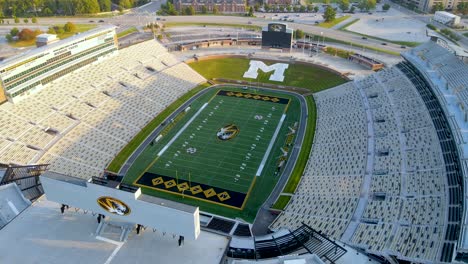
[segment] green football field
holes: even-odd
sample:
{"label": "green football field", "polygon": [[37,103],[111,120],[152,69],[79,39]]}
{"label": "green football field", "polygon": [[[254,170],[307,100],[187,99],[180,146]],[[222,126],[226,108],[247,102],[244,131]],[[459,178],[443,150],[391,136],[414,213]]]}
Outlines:
{"label": "green football field", "polygon": [[243,210],[249,215],[244,218],[250,218],[267,197],[276,183],[277,177],[275,173],[283,150],[287,150],[285,143],[291,128],[299,121],[299,103],[296,98],[282,93],[225,88],[214,89],[192,103],[190,110],[180,113],[162,134],[162,139],[146,148],[134,163],[125,177],[124,181],[142,187],[142,192],[199,206],[203,210],[232,217],[236,213],[231,210]]}

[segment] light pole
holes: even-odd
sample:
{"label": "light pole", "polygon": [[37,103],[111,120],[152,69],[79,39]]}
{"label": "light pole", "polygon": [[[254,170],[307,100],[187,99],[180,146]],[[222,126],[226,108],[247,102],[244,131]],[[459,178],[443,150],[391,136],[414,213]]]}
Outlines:
{"label": "light pole", "polygon": [[319,49],[319,36],[317,36],[317,40],[316,51],[318,57]]}

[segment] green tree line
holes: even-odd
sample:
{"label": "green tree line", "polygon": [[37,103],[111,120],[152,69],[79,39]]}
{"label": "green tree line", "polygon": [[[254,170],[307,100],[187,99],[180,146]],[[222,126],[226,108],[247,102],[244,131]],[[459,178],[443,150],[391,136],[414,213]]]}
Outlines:
{"label": "green tree line", "polygon": [[107,12],[111,11],[113,5],[117,6],[120,10],[148,3],[151,0],[0,0],[0,17],[18,17],[41,16],[64,15],[91,14],[102,12]]}

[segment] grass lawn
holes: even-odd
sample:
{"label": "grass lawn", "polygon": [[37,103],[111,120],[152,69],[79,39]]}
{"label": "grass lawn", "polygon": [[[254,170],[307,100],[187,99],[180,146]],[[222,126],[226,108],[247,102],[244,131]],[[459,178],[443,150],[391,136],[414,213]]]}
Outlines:
{"label": "grass lawn", "polygon": [[31,39],[33,40],[25,41],[15,41],[9,42],[9,44],[10,46],[18,48],[25,47],[35,46],[36,44],[36,39]]}
{"label": "grass lawn", "polygon": [[291,196],[285,195],[280,195],[275,203],[272,207],[273,209],[282,210],[283,210],[290,200],[291,198]]}
{"label": "grass lawn", "polygon": [[173,112],[181,105],[190,98],[203,89],[210,86],[209,84],[203,84],[191,90],[187,93],[181,97],[160,113],[151,121],[130,141],[117,155],[108,166],[107,170],[117,173],[128,158],[138,147],[151,133],[160,124]]}
{"label": "grass lawn", "polygon": [[[197,206],[204,211],[231,217],[239,217],[247,221],[253,221],[259,208],[267,198],[279,179],[275,173],[279,159],[282,155],[281,147],[284,147],[290,129],[299,120],[300,110],[299,101],[294,97],[274,91],[245,91],[238,88],[225,87],[221,89],[213,89],[191,103],[191,110],[182,117],[162,140],[152,146],[148,146],[131,167],[125,177],[124,182],[141,186],[144,193]],[[226,140],[218,139],[217,131],[227,124],[234,124],[240,129],[234,138]],[[285,102],[275,102],[265,99],[255,100],[238,96],[239,92],[252,94],[257,93],[264,96],[290,99],[289,104]],[[218,90],[233,91],[235,95],[228,96],[216,95]],[[228,193],[228,199],[222,200],[217,194]],[[242,205],[245,200],[245,205],[241,211],[238,205]],[[265,165],[260,173],[261,164]],[[281,116],[286,113],[284,120]],[[159,176],[165,179],[158,180]]]}
{"label": "grass lawn", "polygon": [[261,31],[261,27],[260,26],[244,24],[232,24],[214,23],[210,23],[190,22],[168,22],[164,24],[166,27],[170,27],[187,26],[204,26],[223,27],[231,27],[238,28],[251,29],[257,31]]}
{"label": "grass lawn", "polygon": [[330,28],[344,21],[350,17],[351,17],[350,15],[346,15],[339,18],[334,19],[333,21],[327,22],[323,22],[318,25],[319,26],[325,28]]}
{"label": "grass lawn", "polygon": [[123,37],[138,31],[136,27],[132,27],[130,28],[129,28],[123,31],[118,33],[117,36],[119,38]]}
{"label": "grass lawn", "polygon": [[361,19],[356,19],[352,20],[353,21],[347,23],[339,28],[339,30],[345,30],[346,28],[359,21]]}
{"label": "grass lawn", "polygon": [[[193,69],[208,79],[217,78],[221,78],[266,83],[277,84],[289,86],[293,86],[310,89],[313,93],[328,88],[344,83],[346,80],[335,74],[326,70],[311,65],[293,64],[289,64],[289,68],[285,72],[285,78],[284,82],[271,81],[268,79],[271,73],[264,73],[260,71],[257,79],[243,78],[243,74],[248,70],[250,60],[245,58],[222,58],[224,59],[203,60],[189,64]],[[268,65],[277,62],[271,61],[261,60]]]}
{"label": "grass lawn", "polygon": [[[62,34],[58,34],[57,37],[61,39],[64,39],[72,36],[76,34],[77,33],[79,33],[87,31],[96,27],[96,25],[94,24],[75,24],[77,29],[76,31],[72,32],[65,32]],[[58,25],[56,26],[62,27],[65,25]]]}

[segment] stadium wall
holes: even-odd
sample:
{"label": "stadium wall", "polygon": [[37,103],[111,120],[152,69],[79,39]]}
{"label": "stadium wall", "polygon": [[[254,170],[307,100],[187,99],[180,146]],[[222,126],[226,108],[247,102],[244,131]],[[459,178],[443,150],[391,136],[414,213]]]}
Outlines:
{"label": "stadium wall", "polygon": [[91,179],[87,181],[80,179],[48,171],[41,176],[41,182],[48,200],[101,214],[111,219],[134,224],[138,224],[156,229],[159,231],[182,236],[188,240],[196,240],[200,233],[200,229],[199,208],[163,199],[142,194],[139,188],[134,192],[119,189],[119,183],[112,181],[110,186],[92,183]]}

